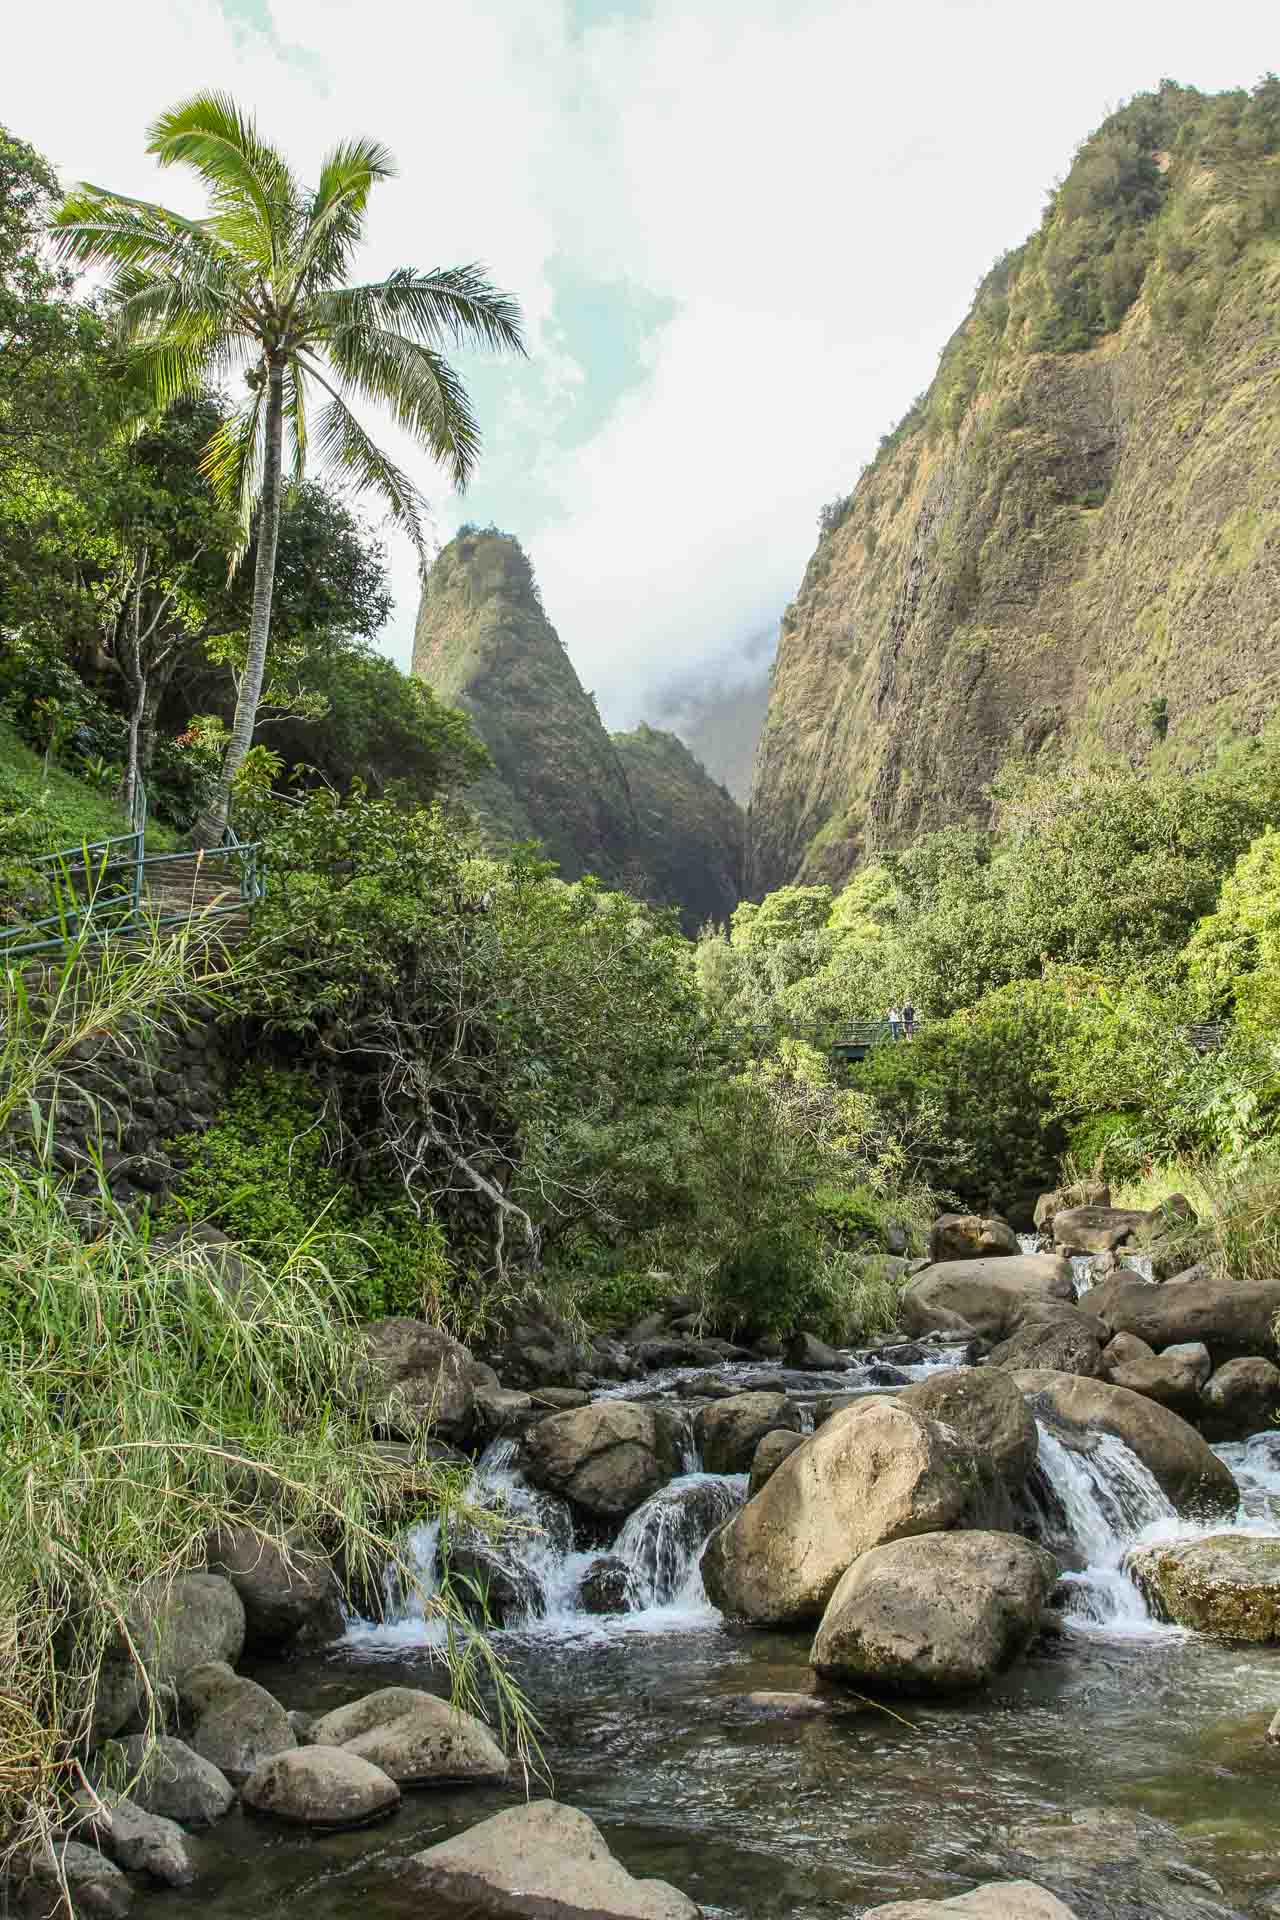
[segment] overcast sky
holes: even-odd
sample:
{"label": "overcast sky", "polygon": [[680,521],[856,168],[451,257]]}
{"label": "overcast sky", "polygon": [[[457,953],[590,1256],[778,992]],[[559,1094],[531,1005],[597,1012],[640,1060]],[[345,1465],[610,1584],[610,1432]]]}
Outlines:
{"label": "overcast sky", "polygon": [[[737,648],[774,621],[800,582],[822,502],[849,490],[876,443],[922,387],[991,259],[1026,236],[1079,141],[1120,100],[1169,76],[1208,89],[1252,83],[1278,58],[1273,9],[1257,0],[1072,0],[592,0],[64,0],[9,21],[2,119],[48,154],[62,175],[195,207],[144,155],[144,129],[157,112],[206,85],[231,89],[308,179],[329,143],[367,132],[392,147],[401,173],[372,198],[368,271],[479,260],[525,304],[532,356],[523,366],[468,365],[487,438],[478,476],[463,502],[415,455],[442,540],[464,519],[498,522],[530,549],[550,616],[612,725],[647,717],[663,684],[701,665],[728,674]],[[393,544],[397,611],[382,641],[406,665],[418,592],[412,553]]]}

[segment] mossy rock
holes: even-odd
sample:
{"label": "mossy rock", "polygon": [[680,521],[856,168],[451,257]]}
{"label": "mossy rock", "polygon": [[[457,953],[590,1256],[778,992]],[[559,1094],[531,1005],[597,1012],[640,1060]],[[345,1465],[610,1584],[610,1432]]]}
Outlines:
{"label": "mossy rock", "polygon": [[1258,1643],[1280,1643],[1280,1537],[1243,1534],[1216,1534],[1205,1537],[1175,1540],[1138,1549],[1127,1562],[1130,1573],[1158,1618],[1225,1640]]}

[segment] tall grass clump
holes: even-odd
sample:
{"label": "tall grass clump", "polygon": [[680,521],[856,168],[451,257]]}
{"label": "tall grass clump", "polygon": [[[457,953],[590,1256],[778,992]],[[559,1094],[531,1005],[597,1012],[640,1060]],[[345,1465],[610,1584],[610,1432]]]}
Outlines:
{"label": "tall grass clump", "polygon": [[[415,1582],[391,1535],[409,1500],[453,1523],[469,1520],[456,1477],[420,1461],[403,1470],[376,1451],[358,1392],[357,1332],[345,1299],[305,1237],[272,1267],[186,1241],[162,1242],[113,1202],[104,1182],[89,1200],[70,1193],[49,1158],[50,1114],[67,1089],[81,1045],[122,1022],[141,1035],[212,992],[214,969],[192,968],[188,942],[155,937],[113,952],[75,949],[31,991],[11,972],[0,979],[0,1856],[11,1858],[44,1843],[86,1774],[108,1685],[133,1687],[142,1723],[156,1730],[164,1707],[146,1671],[145,1651],[175,1577],[202,1564],[211,1531],[246,1527],[290,1561],[312,1550],[334,1558],[352,1583],[377,1586],[389,1569],[403,1588]],[[527,1761],[535,1740],[532,1718],[488,1646],[443,1594],[424,1601],[444,1616],[456,1701],[497,1715],[503,1738]]]}

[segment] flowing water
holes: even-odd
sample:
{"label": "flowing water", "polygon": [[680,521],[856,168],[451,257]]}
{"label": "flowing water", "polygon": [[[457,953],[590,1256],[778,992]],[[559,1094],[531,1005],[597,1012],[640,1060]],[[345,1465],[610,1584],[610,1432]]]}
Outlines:
{"label": "flowing water", "polygon": [[[1095,1804],[1157,1813],[1180,1829],[1190,1858],[1217,1877],[1241,1909],[1280,1881],[1275,1845],[1280,1756],[1261,1736],[1280,1699],[1280,1649],[1221,1647],[1152,1621],[1123,1564],[1138,1540],[1185,1531],[1149,1473],[1119,1440],[1040,1427],[1033,1524],[1062,1564],[1063,1633],[1042,1641],[985,1695],[955,1702],[857,1710],[854,1702],[796,1719],[761,1710],[749,1694],[809,1689],[808,1634],[766,1633],[727,1624],[706,1599],[697,1565],[705,1537],[745,1496],[745,1480],[689,1471],[631,1515],[607,1554],[625,1570],[625,1612],[606,1617],[583,1610],[583,1587],[606,1553],[576,1547],[563,1509],[522,1482],[510,1443],[497,1442],[477,1465],[472,1496],[518,1523],[498,1551],[510,1581],[508,1623],[495,1637],[544,1724],[543,1745],[556,1794],[593,1815],[628,1868],[677,1883],[718,1920],[831,1920],[893,1898],[954,1895],[993,1873],[992,1848],[1012,1821]],[[511,1802],[512,1789],[408,1794],[392,1822],[371,1832],[315,1837],[252,1826],[237,1812],[203,1840],[202,1920],[425,1920],[420,1899],[397,1871],[405,1857]],[[251,1670],[289,1706],[319,1712],[390,1683],[447,1691],[434,1626],[410,1602],[386,1625],[353,1622],[343,1643],[324,1653]],[[1280,1433],[1219,1449],[1243,1491],[1239,1527],[1280,1532]],[[411,1542],[427,1585],[437,1576],[443,1547],[436,1530],[421,1528]],[[160,1920],[192,1912],[187,1896],[157,1895],[146,1906]],[[802,1392],[832,1391],[825,1375]]]}

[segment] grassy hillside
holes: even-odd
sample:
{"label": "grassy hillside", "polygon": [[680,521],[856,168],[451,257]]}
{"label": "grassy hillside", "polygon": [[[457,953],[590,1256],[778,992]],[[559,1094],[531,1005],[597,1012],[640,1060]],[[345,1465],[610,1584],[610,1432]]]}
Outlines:
{"label": "grassy hillside", "polygon": [[[25,851],[49,851],[128,833],[129,822],[112,795],[55,764],[45,773],[41,756],[26,746],[9,725],[0,720],[0,824],[19,822]],[[150,822],[147,833],[148,852],[170,851],[180,843],[177,833],[158,822]]]}

